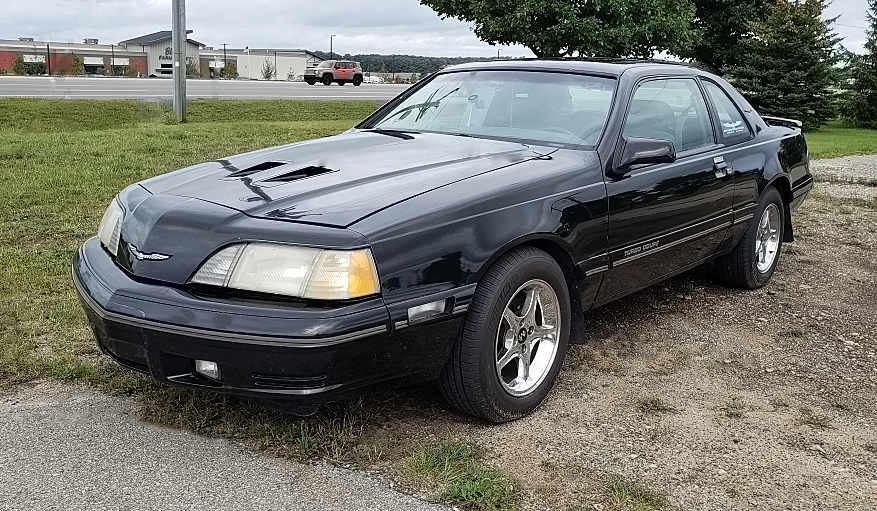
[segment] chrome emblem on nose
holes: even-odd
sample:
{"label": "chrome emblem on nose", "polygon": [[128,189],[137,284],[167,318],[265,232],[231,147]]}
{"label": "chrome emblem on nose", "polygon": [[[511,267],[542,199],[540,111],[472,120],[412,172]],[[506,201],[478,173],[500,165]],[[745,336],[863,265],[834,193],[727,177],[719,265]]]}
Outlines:
{"label": "chrome emblem on nose", "polygon": [[136,246],[131,243],[127,243],[127,247],[132,256],[136,259],[140,261],[146,260],[155,261],[163,261],[168,259],[172,257],[171,255],[167,255],[158,253],[145,253],[140,251]]}

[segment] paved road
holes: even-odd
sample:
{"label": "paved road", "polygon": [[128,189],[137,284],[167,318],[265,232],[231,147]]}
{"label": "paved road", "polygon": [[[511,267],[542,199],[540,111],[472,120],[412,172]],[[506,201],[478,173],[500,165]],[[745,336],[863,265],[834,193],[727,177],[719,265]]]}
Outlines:
{"label": "paved road", "polygon": [[41,384],[0,397],[0,510],[170,510],[285,510],[358,511],[366,509],[393,511],[441,511],[449,508],[424,502],[391,490],[387,482],[359,472],[341,469],[321,463],[306,465],[268,456],[227,441],[201,437],[184,431],[145,424],[131,417],[130,400],[109,397],[81,387]]}
{"label": "paved road", "polygon": [[[303,82],[228,80],[187,80],[187,98],[268,99],[363,99],[385,101],[391,99],[406,89],[408,85],[376,84],[364,84],[356,88],[350,84],[325,86],[321,84],[310,86]],[[171,99],[173,92],[171,79],[142,78],[136,79],[120,78],[20,77],[0,77],[0,97],[21,97],[103,99],[131,98],[136,99],[163,98]]]}

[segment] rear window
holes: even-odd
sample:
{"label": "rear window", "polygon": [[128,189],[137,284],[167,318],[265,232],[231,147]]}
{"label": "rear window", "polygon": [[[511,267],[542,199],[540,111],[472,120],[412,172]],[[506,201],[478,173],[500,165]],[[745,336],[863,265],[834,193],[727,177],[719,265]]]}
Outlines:
{"label": "rear window", "polygon": [[709,81],[704,81],[705,88],[709,96],[713,103],[719,118],[721,128],[720,131],[725,142],[730,143],[734,143],[747,140],[751,137],[751,132],[741,113],[735,104],[722,89],[715,84]]}

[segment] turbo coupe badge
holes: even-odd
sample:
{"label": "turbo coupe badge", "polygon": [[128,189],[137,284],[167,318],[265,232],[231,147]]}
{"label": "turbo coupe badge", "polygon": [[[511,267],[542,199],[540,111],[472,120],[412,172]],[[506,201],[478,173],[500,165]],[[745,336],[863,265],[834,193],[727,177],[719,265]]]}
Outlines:
{"label": "turbo coupe badge", "polygon": [[142,252],[134,245],[130,243],[127,243],[127,247],[132,256],[141,261],[145,260],[156,261],[163,261],[168,259],[173,256],[157,253],[146,253]]}

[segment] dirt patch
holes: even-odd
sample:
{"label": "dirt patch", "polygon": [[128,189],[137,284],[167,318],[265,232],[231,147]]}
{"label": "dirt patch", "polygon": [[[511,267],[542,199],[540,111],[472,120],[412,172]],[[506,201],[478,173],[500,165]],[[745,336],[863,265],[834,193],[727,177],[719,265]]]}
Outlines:
{"label": "dirt patch", "polygon": [[877,498],[877,256],[877,209],[870,186],[820,183],[794,219],[796,242],[785,247],[780,266],[768,286],[755,292],[725,288],[705,266],[587,314],[588,343],[571,348],[556,387],[543,406],[528,418],[500,426],[475,424],[447,409],[426,385],[401,392],[412,414],[389,411],[381,431],[386,436],[406,439],[411,446],[436,436],[465,435],[485,451],[487,463],[518,479],[523,487],[524,509],[636,509],[614,496],[611,481],[621,476],[667,499],[661,507],[706,510],[757,509],[872,509]]}

